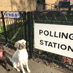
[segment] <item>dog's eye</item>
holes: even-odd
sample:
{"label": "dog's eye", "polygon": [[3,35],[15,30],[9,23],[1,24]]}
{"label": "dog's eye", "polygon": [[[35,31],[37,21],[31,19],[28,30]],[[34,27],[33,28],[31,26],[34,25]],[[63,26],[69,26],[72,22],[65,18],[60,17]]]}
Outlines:
{"label": "dog's eye", "polygon": [[26,45],[25,42],[24,45]]}
{"label": "dog's eye", "polygon": [[22,44],[19,44],[19,48],[21,45]]}
{"label": "dog's eye", "polygon": [[24,43],[23,41],[22,44],[26,45],[25,41]]}

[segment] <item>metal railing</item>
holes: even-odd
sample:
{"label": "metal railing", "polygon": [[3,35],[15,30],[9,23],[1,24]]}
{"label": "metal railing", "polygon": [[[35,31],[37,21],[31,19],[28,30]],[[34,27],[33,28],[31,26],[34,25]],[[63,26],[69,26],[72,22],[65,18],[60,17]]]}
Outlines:
{"label": "metal railing", "polygon": [[[37,11],[39,12],[33,12],[34,17],[33,18],[35,19],[33,19],[36,24],[37,22],[40,23],[47,23],[53,25],[51,24],[65,25],[73,25],[73,21],[68,21],[68,17],[63,14],[62,12],[58,12],[56,11],[57,14],[53,13],[55,12],[49,11],[41,11],[43,12]],[[36,58],[38,62],[41,62],[42,59],[43,63],[45,63],[47,66],[47,63],[45,62],[51,63],[49,62],[53,62],[59,65],[59,64],[63,64],[63,66],[65,66],[66,68],[67,65],[71,67],[72,67],[70,70],[71,71],[73,71],[73,68],[72,70],[73,67],[73,58],[71,64],[69,64],[66,62],[64,63],[64,61],[62,59],[63,56],[62,56],[48,52],[47,52],[40,50],[37,49],[33,47],[33,53],[32,51],[34,61]],[[67,61],[67,56],[66,59]],[[34,29],[34,28],[33,27],[33,29]],[[34,40],[34,39],[33,38],[33,40]],[[33,43],[33,45],[34,45],[34,44]],[[60,58],[59,59],[59,57],[60,57]],[[41,60],[40,61],[40,59],[41,59]],[[69,68],[69,67],[68,66],[68,68]]]}
{"label": "metal railing", "polygon": [[[57,12],[47,11],[36,11],[34,12],[29,12],[26,14],[25,12],[21,12],[21,18],[20,19],[11,19],[11,20],[10,22],[10,18],[5,18],[3,12],[1,12],[2,16],[3,23],[3,27],[4,31],[2,32],[6,33],[4,35],[6,40],[7,38],[7,42],[10,41],[11,37],[12,38],[17,31],[17,30],[20,26],[22,28],[19,32],[17,36],[14,40],[14,41],[15,42],[11,41],[12,42],[14,43],[18,40],[23,38],[27,40],[25,41],[29,42],[27,43],[29,47],[29,54],[30,58],[37,59],[39,63],[40,62],[40,58],[47,66],[46,61],[49,63],[52,62],[59,64],[57,65],[62,64],[63,64],[64,67],[64,64],[66,68],[66,65],[71,66],[73,67],[73,62],[72,60],[71,64],[65,63],[61,60],[60,61],[59,57],[63,57],[62,56],[55,54],[39,50],[35,49],[34,46],[34,41],[33,43],[34,39],[33,36],[34,38],[34,33],[32,32],[34,32],[33,28],[34,30],[33,23],[34,21],[40,23],[56,24],[61,25],[73,25],[73,22],[72,21],[68,21],[67,15],[66,17],[62,12],[56,11]],[[23,23],[18,24],[17,21],[18,21],[21,20],[25,21],[23,25],[21,24]],[[9,25],[5,25],[5,19],[7,19],[7,22],[10,23]],[[12,22],[14,24],[11,24]],[[71,70],[73,71],[72,68]],[[13,20],[13,22],[11,21]]]}

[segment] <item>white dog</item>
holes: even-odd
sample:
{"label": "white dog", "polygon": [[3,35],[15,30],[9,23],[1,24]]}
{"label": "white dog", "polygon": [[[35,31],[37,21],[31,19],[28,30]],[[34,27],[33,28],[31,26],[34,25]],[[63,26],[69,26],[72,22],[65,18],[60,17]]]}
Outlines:
{"label": "white dog", "polygon": [[12,63],[14,68],[18,71],[19,71],[21,70],[16,67],[22,66],[21,67],[21,68],[23,72],[24,73],[25,73],[23,66],[24,65],[26,65],[27,71],[30,73],[30,70],[28,66],[28,55],[25,45],[26,47],[26,41],[23,39],[18,41],[15,43],[15,46],[17,49],[13,56],[11,60]]}

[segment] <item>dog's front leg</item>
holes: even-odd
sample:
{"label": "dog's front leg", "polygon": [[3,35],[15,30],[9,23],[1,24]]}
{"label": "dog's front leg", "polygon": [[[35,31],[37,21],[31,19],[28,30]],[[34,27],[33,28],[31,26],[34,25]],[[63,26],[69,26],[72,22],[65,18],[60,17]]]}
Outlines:
{"label": "dog's front leg", "polygon": [[28,73],[30,73],[31,72],[28,66],[28,61],[27,59],[26,66]]}
{"label": "dog's front leg", "polygon": [[10,71],[9,67],[8,69],[7,61],[5,60],[4,59],[4,63],[6,67],[7,72],[8,71]]}
{"label": "dog's front leg", "polygon": [[20,63],[23,73],[25,73],[22,62],[20,62]]}

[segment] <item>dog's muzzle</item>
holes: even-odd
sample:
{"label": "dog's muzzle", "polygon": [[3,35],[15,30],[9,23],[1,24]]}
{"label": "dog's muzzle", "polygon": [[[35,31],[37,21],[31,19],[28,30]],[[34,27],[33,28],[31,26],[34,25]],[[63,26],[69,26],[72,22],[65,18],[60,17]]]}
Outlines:
{"label": "dog's muzzle", "polygon": [[26,43],[24,44],[19,44],[19,48],[18,48],[19,50],[21,46],[23,49],[25,45],[26,48]]}

